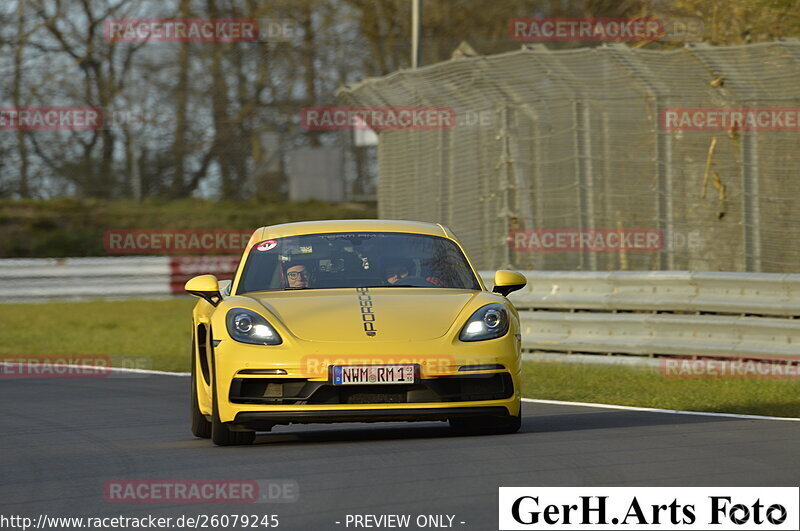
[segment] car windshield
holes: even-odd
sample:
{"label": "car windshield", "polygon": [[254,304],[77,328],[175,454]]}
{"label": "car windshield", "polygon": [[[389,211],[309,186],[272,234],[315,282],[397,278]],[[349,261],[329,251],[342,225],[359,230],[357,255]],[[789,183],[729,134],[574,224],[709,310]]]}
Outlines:
{"label": "car windshield", "polygon": [[401,233],[331,233],[294,236],[264,241],[252,246],[236,293],[270,290],[349,288],[370,287],[423,287],[480,290],[480,286],[462,251],[450,240],[435,236]]}

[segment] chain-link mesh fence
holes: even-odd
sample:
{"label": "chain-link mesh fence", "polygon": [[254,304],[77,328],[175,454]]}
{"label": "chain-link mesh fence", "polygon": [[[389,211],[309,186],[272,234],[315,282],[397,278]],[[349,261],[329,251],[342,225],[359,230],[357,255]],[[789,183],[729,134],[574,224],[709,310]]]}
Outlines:
{"label": "chain-link mesh fence", "polygon": [[[800,128],[782,123],[772,128],[726,127],[711,131],[668,129],[661,119],[666,111],[678,109],[779,109],[789,117],[800,108],[800,41],[787,40],[774,43],[726,47],[691,45],[672,51],[653,51],[618,45],[556,52],[539,45],[497,56],[462,58],[359,83],[339,90],[339,98],[348,106],[450,106],[457,115],[455,128],[436,130],[389,130],[379,133],[379,217],[440,222],[450,227],[460,237],[480,268],[516,267],[520,269],[798,271],[800,256]],[[600,252],[588,246],[542,252],[512,245],[513,234],[538,234],[559,229],[596,233],[645,229],[659,233],[658,250],[620,246]]]}

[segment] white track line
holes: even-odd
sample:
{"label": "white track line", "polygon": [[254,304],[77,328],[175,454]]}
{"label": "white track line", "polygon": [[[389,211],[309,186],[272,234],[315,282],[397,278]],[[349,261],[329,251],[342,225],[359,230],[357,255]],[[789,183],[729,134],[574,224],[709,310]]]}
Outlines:
{"label": "white track line", "polygon": [[182,377],[186,377],[191,376],[191,372],[173,372],[153,370],[140,369],[128,368],[116,368],[112,367],[110,370],[113,372],[132,373],[162,375]]}
{"label": "white track line", "polygon": [[521,398],[525,402],[547,404],[598,408],[646,412],[672,414],[702,416],[720,417],[753,420],[772,420],[800,422],[800,418],[782,417],[739,414],[675,410],[639,407],[607,404],[578,402],[539,399]]}

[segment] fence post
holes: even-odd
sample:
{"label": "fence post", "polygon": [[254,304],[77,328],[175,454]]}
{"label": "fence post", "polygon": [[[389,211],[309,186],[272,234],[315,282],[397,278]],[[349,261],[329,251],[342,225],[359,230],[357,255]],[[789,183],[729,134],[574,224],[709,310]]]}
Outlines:
{"label": "fence post", "polygon": [[[595,229],[594,200],[594,192],[592,168],[591,150],[590,115],[587,103],[581,99],[574,101],[573,110],[573,121],[575,129],[576,167],[579,185],[579,209],[580,229],[583,231]],[[587,249],[581,251],[583,265],[588,262],[588,270],[597,270],[597,254]]]}
{"label": "fence post", "polygon": [[[500,136],[502,143],[502,150],[501,159],[498,165],[501,177],[501,188],[502,200],[499,215],[503,228],[503,238],[507,238],[511,227],[511,218],[518,218],[512,205],[516,206],[518,193],[514,171],[510,129],[508,123],[508,105],[503,105],[501,112],[501,129]],[[502,255],[504,268],[513,268],[510,255],[510,247],[505,240],[503,247]]]}
{"label": "fence post", "polygon": [[745,266],[745,271],[752,272],[758,272],[762,271],[761,260],[759,187],[758,133],[754,131],[741,132],[741,154],[742,160],[741,171],[742,183],[743,219]]}

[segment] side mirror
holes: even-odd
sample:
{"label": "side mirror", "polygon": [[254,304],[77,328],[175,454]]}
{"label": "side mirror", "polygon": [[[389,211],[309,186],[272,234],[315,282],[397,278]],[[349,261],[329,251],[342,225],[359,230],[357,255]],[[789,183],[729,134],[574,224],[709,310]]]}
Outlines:
{"label": "side mirror", "polygon": [[219,289],[219,284],[217,278],[213,275],[207,274],[192,278],[185,283],[185,290],[192,295],[202,298],[215,307],[219,304],[222,299]]}
{"label": "side mirror", "polygon": [[497,270],[494,276],[494,285],[493,292],[506,296],[512,292],[523,288],[527,283],[526,277],[522,274],[517,272],[506,270]]}

